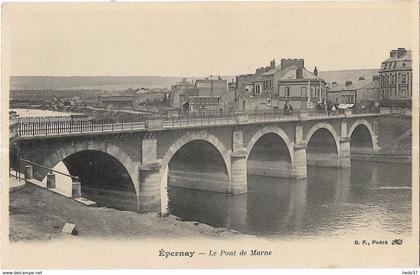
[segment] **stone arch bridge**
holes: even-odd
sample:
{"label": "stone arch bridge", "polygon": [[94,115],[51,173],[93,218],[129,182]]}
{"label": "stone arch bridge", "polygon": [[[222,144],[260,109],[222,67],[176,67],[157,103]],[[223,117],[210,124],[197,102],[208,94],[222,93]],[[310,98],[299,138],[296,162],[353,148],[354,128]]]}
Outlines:
{"label": "stone arch bridge", "polygon": [[[131,195],[122,199],[123,208],[143,212],[155,212],[164,211],[168,185],[173,186],[234,194],[247,192],[247,173],[277,177],[305,178],[307,174],[307,165],[348,168],[351,164],[351,153],[368,153],[378,150],[376,122],[379,114],[368,114],[348,115],[318,116],[314,117],[301,115],[295,117],[276,119],[252,119],[246,115],[238,115],[232,120],[222,120],[211,123],[196,122],[183,124],[169,123],[158,119],[149,121],[137,127],[117,126],[108,131],[97,129],[97,126],[90,125],[92,131],[84,131],[60,129],[48,132],[22,131],[13,145],[20,158],[53,168],[61,161],[65,164],[70,174],[80,177],[82,191],[89,192],[89,181],[94,178],[100,178],[109,183],[102,186],[105,195],[107,190],[117,197],[122,193]],[[41,180],[46,176],[48,170],[34,168],[34,178]]]}

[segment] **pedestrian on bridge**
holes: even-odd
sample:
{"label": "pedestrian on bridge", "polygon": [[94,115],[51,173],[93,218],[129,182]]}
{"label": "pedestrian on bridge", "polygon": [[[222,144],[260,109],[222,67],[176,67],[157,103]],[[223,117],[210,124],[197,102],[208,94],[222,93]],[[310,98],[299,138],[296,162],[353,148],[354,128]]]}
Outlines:
{"label": "pedestrian on bridge", "polygon": [[336,116],[336,109],[335,105],[332,105],[332,109],[331,109],[333,117],[335,114]]}
{"label": "pedestrian on bridge", "polygon": [[288,102],[286,101],[284,105],[284,115],[289,115],[290,114],[290,110]]}

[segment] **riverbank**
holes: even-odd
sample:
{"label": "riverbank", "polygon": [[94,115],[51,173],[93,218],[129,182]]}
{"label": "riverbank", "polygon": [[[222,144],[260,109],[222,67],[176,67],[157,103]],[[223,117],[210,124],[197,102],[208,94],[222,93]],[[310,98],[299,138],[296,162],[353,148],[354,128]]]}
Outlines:
{"label": "riverbank", "polygon": [[[244,235],[235,231],[222,228],[216,228],[196,222],[186,222],[172,215],[162,218],[157,214],[153,213],[142,214],[106,208],[87,207],[77,202],[31,184],[27,184],[26,186],[10,193],[9,200],[9,237],[11,241],[38,240],[49,240],[69,237],[83,239],[93,238],[97,239],[156,238],[200,238],[229,239],[238,238]],[[65,223],[71,223],[76,225],[77,235],[71,235],[60,232]]]}
{"label": "riverbank", "polygon": [[385,115],[387,116],[380,117],[377,121],[377,126],[378,144],[380,149],[376,154],[380,159],[381,155],[385,155],[391,158],[395,156],[410,156],[411,159],[412,143],[411,116],[407,116]]}
{"label": "riverbank", "polygon": [[380,149],[377,152],[364,154],[353,152],[351,154],[352,160],[370,161],[375,162],[406,164],[411,164],[412,160],[412,141],[411,120],[411,116],[393,115],[386,115],[377,119],[377,125],[378,145]]}

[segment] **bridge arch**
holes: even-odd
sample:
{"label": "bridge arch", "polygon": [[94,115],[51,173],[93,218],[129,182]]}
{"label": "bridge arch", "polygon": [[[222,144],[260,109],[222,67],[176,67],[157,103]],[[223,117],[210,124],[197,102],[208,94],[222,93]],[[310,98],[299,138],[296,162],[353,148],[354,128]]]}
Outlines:
{"label": "bridge arch", "polygon": [[196,132],[188,133],[184,135],[173,143],[170,146],[162,158],[160,162],[161,167],[160,170],[162,173],[168,165],[173,156],[185,145],[190,142],[198,140],[204,141],[215,147],[223,159],[230,179],[230,166],[229,153],[226,148],[220,140],[215,136],[205,131]]}
{"label": "bridge arch", "polygon": [[[87,141],[82,142],[62,144],[47,154],[43,155],[42,160],[34,160],[34,162],[42,164],[48,167],[55,167],[61,162],[63,163],[71,175],[78,176],[80,180],[82,189],[82,196],[92,200],[103,206],[126,210],[137,211],[139,190],[134,181],[136,178],[136,170],[131,159],[122,149],[117,146],[110,144]],[[46,175],[48,171],[34,168],[34,172],[37,169],[36,178],[42,180]]]}
{"label": "bridge arch", "polygon": [[359,119],[354,122],[351,126],[348,131],[348,136],[351,137],[351,145],[356,146],[358,142],[359,143],[372,149],[375,151],[377,150],[377,145],[376,136],[372,127],[371,123],[364,119]]}
{"label": "bridge arch", "polygon": [[252,150],[257,142],[264,136],[268,134],[274,134],[281,138],[282,142],[283,141],[287,148],[288,153],[288,157],[291,163],[293,163],[294,158],[293,151],[293,144],[289,139],[288,135],[279,127],[273,126],[267,126],[257,131],[251,138],[246,148],[247,156],[247,160]]}
{"label": "bridge arch", "polygon": [[[173,143],[170,146],[160,161],[161,189],[161,211],[164,212],[168,211],[169,197],[167,188],[169,187],[168,179],[171,175],[170,170],[171,160],[176,159],[178,155],[177,153],[185,156],[185,149],[188,153],[188,147],[194,145],[192,148],[206,147],[218,163],[220,170],[224,170],[221,174],[225,173],[226,177],[221,184],[213,184],[218,180],[214,180],[210,177],[195,177],[192,175],[190,179],[186,180],[187,184],[183,186],[177,185],[171,185],[193,189],[199,189],[211,191],[222,192],[226,191],[229,187],[230,175],[230,153],[219,139],[215,136],[205,131],[201,131],[199,132],[194,132],[188,133],[179,138]],[[199,179],[199,184],[190,184],[195,180]],[[210,185],[206,185],[206,181],[210,181]],[[201,164],[201,159],[196,161]]]}
{"label": "bridge arch", "polygon": [[308,148],[310,146],[311,138],[313,138],[315,134],[321,132],[319,131],[324,131],[324,133],[329,133],[330,137],[332,137],[333,141],[334,141],[335,151],[338,156],[340,151],[339,148],[339,136],[331,125],[327,123],[317,123],[310,129],[306,135],[305,139],[306,145]]}
{"label": "bridge arch", "polygon": [[293,145],[290,141],[288,136],[280,127],[274,126],[266,126],[255,133],[251,138],[246,148],[247,156],[247,160],[246,164],[247,170],[247,174],[253,175],[288,178],[293,177],[293,162],[294,158],[293,149]]}

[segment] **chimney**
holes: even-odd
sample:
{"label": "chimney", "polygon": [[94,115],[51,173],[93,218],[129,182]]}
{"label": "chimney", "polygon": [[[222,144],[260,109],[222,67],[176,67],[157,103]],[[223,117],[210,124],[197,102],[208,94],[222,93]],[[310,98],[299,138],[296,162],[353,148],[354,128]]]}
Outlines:
{"label": "chimney", "polygon": [[275,68],[275,59],[274,59],[270,61],[270,66],[271,70],[273,68]]}
{"label": "chimney", "polygon": [[303,68],[304,66],[304,59],[281,59],[281,70],[283,70],[288,67],[292,65],[294,65],[298,68]]}
{"label": "chimney", "polygon": [[301,68],[297,68],[296,71],[296,79],[302,79],[303,77],[303,69]]}
{"label": "chimney", "polygon": [[345,82],[345,85],[346,87],[351,85],[352,83],[352,81],[348,80]]}
{"label": "chimney", "polygon": [[390,55],[391,58],[394,57],[398,56],[397,55],[397,50],[391,50]]}
{"label": "chimney", "polygon": [[317,76],[318,76],[318,71],[316,66],[315,65],[314,71],[314,75]]}
{"label": "chimney", "polygon": [[399,58],[405,54],[406,53],[406,49],[404,48],[398,48],[397,53],[397,58]]}

